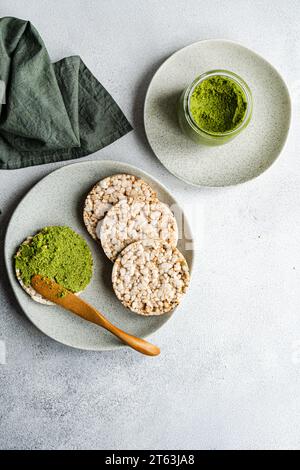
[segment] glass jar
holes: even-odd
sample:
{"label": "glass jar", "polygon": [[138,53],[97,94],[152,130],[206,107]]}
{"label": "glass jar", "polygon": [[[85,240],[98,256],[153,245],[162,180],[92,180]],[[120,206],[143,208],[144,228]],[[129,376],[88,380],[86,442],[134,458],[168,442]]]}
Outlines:
{"label": "glass jar", "polygon": [[[253,105],[252,100],[252,95],[250,89],[243,79],[236,74],[232,72],[224,70],[214,70],[202,74],[193,81],[183,92],[179,100],[178,107],[178,115],[180,127],[184,133],[198,144],[211,145],[211,146],[225,144],[241,133],[249,123],[251,118]],[[200,128],[193,118],[190,108],[190,102],[191,96],[196,87],[203,81],[213,77],[223,77],[229,79],[235,83],[242,93],[247,105],[244,117],[238,126],[231,130],[223,132],[212,132]]]}

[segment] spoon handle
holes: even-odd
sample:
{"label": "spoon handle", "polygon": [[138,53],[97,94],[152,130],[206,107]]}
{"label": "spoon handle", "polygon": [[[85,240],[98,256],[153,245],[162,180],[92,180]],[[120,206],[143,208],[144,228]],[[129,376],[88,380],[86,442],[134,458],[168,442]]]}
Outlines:
{"label": "spoon handle", "polygon": [[99,311],[89,304],[78,297],[74,296],[72,299],[72,304],[70,310],[89,321],[101,326],[116,336],[127,345],[141,353],[152,356],[158,355],[160,353],[160,349],[154,345],[142,339],[129,334],[120,329],[108,321]]}
{"label": "spoon handle", "polygon": [[155,356],[160,354],[160,349],[156,346],[152,344],[147,341],[129,334],[118,328],[114,325],[109,322],[108,320],[104,319],[105,323],[100,326],[102,326],[116,336],[122,341],[129,346],[139,352],[143,354],[151,356]]}

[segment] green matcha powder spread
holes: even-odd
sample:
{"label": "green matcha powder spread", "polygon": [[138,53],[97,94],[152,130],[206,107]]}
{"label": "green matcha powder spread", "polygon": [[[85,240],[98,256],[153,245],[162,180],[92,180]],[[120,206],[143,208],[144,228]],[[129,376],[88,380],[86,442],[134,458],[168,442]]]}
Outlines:
{"label": "green matcha powder spread", "polygon": [[36,274],[44,276],[53,280],[65,288],[73,292],[77,292],[81,291],[87,286],[91,279],[93,262],[91,253],[86,241],[69,227],[59,226],[50,226],[43,229],[28,242],[22,244],[15,258],[15,266],[24,284],[28,286],[31,282],[31,278]]}
{"label": "green matcha powder spread", "polygon": [[244,118],[247,108],[247,104],[245,95],[242,89],[232,80],[224,76],[213,76],[202,81],[196,86],[190,98],[190,112],[197,126],[207,132],[222,133],[233,130],[240,125]]}

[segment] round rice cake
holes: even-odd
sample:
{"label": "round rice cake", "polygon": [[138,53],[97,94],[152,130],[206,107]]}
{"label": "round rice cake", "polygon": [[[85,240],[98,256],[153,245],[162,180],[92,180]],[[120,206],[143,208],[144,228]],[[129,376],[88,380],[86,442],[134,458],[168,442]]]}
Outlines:
{"label": "round rice cake", "polygon": [[[73,244],[69,247],[72,252],[75,250],[75,257],[71,265],[74,272],[82,274],[85,268],[88,276],[86,280],[82,282],[76,283],[76,291],[73,293],[78,296],[90,281],[92,274],[92,255],[85,240],[78,234],[68,227],[54,227],[45,227],[34,236],[29,236],[19,247],[15,256],[15,271],[17,279],[24,290],[34,301],[44,305],[55,305],[54,303],[46,299],[33,288],[32,285],[25,280],[30,274],[22,272],[22,263],[18,262],[18,256],[21,261],[23,248],[27,245],[32,246],[32,245],[38,236],[49,233],[50,229],[55,229],[64,230],[62,235],[63,239],[68,241],[68,235],[70,232],[72,236],[71,240]],[[63,286],[65,282],[68,284],[64,287],[70,289],[67,278],[64,278],[65,272],[62,276],[57,270],[57,260],[51,251],[48,245],[49,239],[44,244],[42,240],[38,240],[38,247],[39,251],[45,253],[45,247],[47,252],[49,252],[50,264],[53,263],[55,271],[54,279]],[[84,269],[79,261],[77,267],[78,254],[83,251],[88,254],[88,259],[90,262],[90,267],[89,269],[88,264],[84,259]],[[24,264],[28,266],[30,256],[31,257],[36,260],[37,254],[27,254],[27,260]],[[57,245],[54,249],[55,253],[58,253]],[[77,242],[79,238],[83,243],[83,245]],[[56,280],[56,275],[60,276],[60,280]],[[67,255],[70,259],[70,252],[67,251]],[[80,250],[76,252],[76,246]],[[43,274],[43,269],[41,272],[37,271],[41,274]]]}
{"label": "round rice cake", "polygon": [[119,253],[127,246],[133,242],[145,239],[160,239],[168,243],[173,246],[176,246],[178,239],[178,226],[174,215],[168,206],[156,199],[145,201],[138,199],[129,200],[124,199],[112,207],[106,215],[103,221],[100,232],[100,238],[103,249],[108,258],[114,261]]}
{"label": "round rice cake", "polygon": [[101,222],[110,208],[121,200],[128,198],[139,198],[145,201],[151,199],[156,198],[156,193],[145,181],[133,175],[125,174],[116,174],[100,181],[95,185],[87,196],[84,207],[83,216],[84,222],[88,232],[94,240],[99,240],[100,236],[100,232]]}
{"label": "round rice cake", "polygon": [[176,247],[159,240],[151,240],[149,239],[133,243],[125,248],[120,254],[116,260],[113,268],[112,277],[113,287],[116,295],[123,305],[139,315],[160,315],[168,312],[172,310],[181,302],[182,298],[188,287],[190,278],[188,265],[183,255]]}

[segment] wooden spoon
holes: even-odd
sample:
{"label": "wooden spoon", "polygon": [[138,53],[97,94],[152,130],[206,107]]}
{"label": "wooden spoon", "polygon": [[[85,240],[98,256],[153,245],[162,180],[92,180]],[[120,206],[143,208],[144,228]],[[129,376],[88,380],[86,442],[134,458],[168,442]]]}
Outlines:
{"label": "wooden spoon", "polygon": [[155,356],[160,353],[160,349],[154,345],[144,340],[126,333],[112,324],[98,311],[92,306],[80,298],[50,279],[39,275],[34,275],[31,280],[31,283],[34,289],[45,298],[80,316],[86,320],[99,325],[109,331],[130,347],[143,354],[151,356]]}

